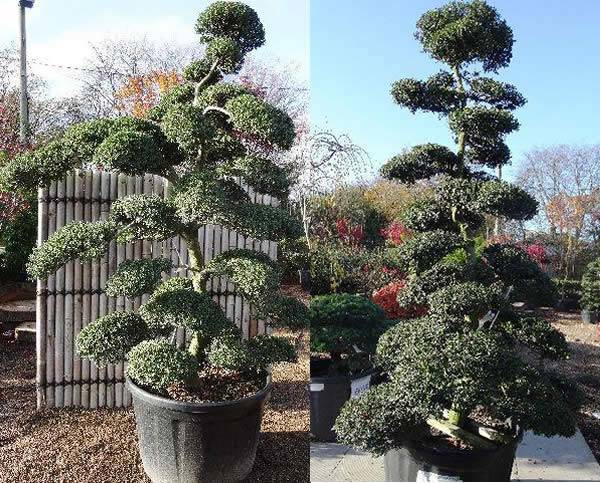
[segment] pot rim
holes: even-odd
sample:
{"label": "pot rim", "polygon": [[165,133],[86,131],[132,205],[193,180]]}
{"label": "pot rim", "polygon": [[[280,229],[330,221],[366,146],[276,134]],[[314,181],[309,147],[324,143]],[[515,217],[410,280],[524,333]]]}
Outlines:
{"label": "pot rim", "polygon": [[362,378],[367,376],[376,374],[378,371],[375,367],[371,367],[359,373],[351,375],[322,376],[312,376],[308,379],[310,384],[317,383],[327,383],[331,384],[332,383],[347,382]]}
{"label": "pot rim", "polygon": [[523,429],[519,427],[515,433],[513,439],[510,443],[499,445],[495,448],[486,449],[482,448],[470,448],[466,449],[433,447],[434,446],[425,445],[422,441],[416,440],[410,440],[406,442],[406,449],[413,450],[431,455],[440,456],[458,456],[458,455],[471,457],[476,455],[491,454],[517,444],[521,441],[524,434]]}
{"label": "pot rim", "polygon": [[250,406],[261,400],[265,399],[270,393],[272,389],[272,379],[270,373],[267,377],[266,384],[263,389],[253,395],[244,398],[226,401],[219,401],[199,403],[179,401],[154,394],[142,388],[126,375],[126,384],[133,397],[137,397],[145,403],[180,412],[193,413],[203,413],[217,411],[231,407]]}

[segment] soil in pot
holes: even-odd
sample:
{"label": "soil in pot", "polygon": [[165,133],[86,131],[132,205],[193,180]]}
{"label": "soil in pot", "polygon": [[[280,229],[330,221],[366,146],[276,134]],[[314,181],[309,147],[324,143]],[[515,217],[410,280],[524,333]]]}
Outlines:
{"label": "soil in pot", "polygon": [[331,361],[321,359],[311,360],[311,375],[309,387],[310,391],[310,428],[311,436],[318,441],[329,442],[335,442],[337,438],[333,430],[333,426],[343,404],[352,397],[356,397],[368,389],[372,384],[372,380],[377,371],[370,367],[356,374],[348,375],[331,375],[330,367]]}
{"label": "soil in pot", "polygon": [[499,444],[494,448],[489,449],[473,448],[470,444],[431,428],[429,434],[425,435],[418,441],[407,441],[403,447],[388,452],[384,458],[384,465],[386,481],[510,481],[516,450],[523,433],[516,429],[511,429],[503,422],[491,418],[482,410],[475,410],[470,416],[469,421],[515,436],[509,444]]}
{"label": "soil in pot", "polygon": [[[219,402],[186,402],[169,399],[147,392],[128,379],[128,388],[132,394],[140,448],[140,454],[146,473],[154,483],[179,483],[237,481],[243,480],[251,471],[255,460],[264,406],[271,392],[270,383],[249,397]],[[181,398],[195,399],[199,396],[189,392],[178,394],[176,386],[169,390]]]}

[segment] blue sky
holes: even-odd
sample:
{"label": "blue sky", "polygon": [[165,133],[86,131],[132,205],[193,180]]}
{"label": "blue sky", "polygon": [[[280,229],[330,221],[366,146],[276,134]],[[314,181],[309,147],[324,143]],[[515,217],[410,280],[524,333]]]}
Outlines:
{"label": "blue sky", "polygon": [[[438,71],[442,67],[420,51],[420,46],[413,36],[416,21],[422,13],[445,3],[437,0],[317,0],[311,4],[311,119],[314,124],[347,133],[370,153],[376,168],[403,148],[425,142],[436,142],[453,146],[446,122],[431,114],[412,114],[393,103],[389,90],[392,82],[403,77],[423,78]],[[516,41],[511,65],[499,72],[499,79],[515,84],[528,99],[528,104],[515,112],[521,124],[520,131],[509,136],[507,142],[513,152],[513,168],[508,170],[510,177],[523,154],[533,148],[556,144],[583,143],[600,143],[600,32],[598,25],[600,2],[596,0],[491,0],[493,4],[512,27]]]}
{"label": "blue sky", "polygon": [[[197,15],[212,1],[208,0],[104,0],[85,1],[76,0],[36,0],[34,8],[28,11],[28,51],[30,58],[52,64],[80,65],[89,54],[89,43],[109,38],[148,38],[155,42],[166,41],[183,44],[188,44],[197,41],[194,26]],[[284,63],[297,65],[298,77],[308,80],[309,73],[309,0],[246,0],[257,11],[266,29],[267,41],[258,54],[277,59]],[[0,0],[0,46],[4,46],[18,39],[18,0]],[[73,80],[73,72],[64,69],[44,68],[34,64],[31,68],[49,81],[56,94],[69,94],[77,84]]]}
{"label": "blue sky", "polygon": [[[376,168],[405,147],[424,142],[437,142],[452,145],[446,122],[428,114],[412,115],[393,103],[389,93],[391,82],[403,77],[423,78],[438,71],[441,66],[420,52],[420,46],[413,37],[415,22],[424,11],[442,5],[444,0],[248,0],[249,4],[256,9],[266,27],[267,43],[257,54],[276,58],[287,64],[296,64],[299,78],[310,78],[312,123],[349,135],[369,152]],[[600,139],[597,119],[600,112],[600,35],[597,26],[600,15],[600,0],[491,0],[514,30],[516,41],[512,65],[500,72],[500,79],[516,84],[528,99],[528,104],[516,113],[522,125],[521,130],[506,139],[513,152],[513,164],[517,165],[523,153],[535,147],[564,143],[599,143]],[[197,41],[192,28],[197,15],[210,0],[110,0],[82,2],[78,0],[36,0],[36,6],[28,12],[29,53],[31,58],[54,64],[80,65],[89,54],[89,44],[110,37],[142,37],[185,44]],[[0,47],[17,39],[17,0],[0,0]],[[76,87],[73,72],[63,69],[34,67],[35,71],[48,79],[58,94],[71,94]]]}

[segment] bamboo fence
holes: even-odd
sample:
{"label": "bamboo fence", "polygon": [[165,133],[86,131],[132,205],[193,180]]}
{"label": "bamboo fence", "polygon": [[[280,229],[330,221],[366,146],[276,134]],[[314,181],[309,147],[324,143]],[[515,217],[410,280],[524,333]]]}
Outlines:
{"label": "bamboo fence", "polygon": [[[143,258],[167,257],[178,265],[180,259],[186,264],[188,257],[185,242],[178,237],[163,241],[148,241],[119,244],[112,242],[107,253],[101,259],[88,262],[71,261],[46,279],[37,281],[37,317],[36,326],[37,364],[37,408],[68,407],[98,408],[103,407],[123,407],[131,405],[131,397],[124,384],[125,363],[112,364],[102,368],[78,356],[75,347],[75,340],[81,329],[99,317],[117,310],[136,310],[147,299],[147,295],[131,300],[124,297],[108,297],[103,291],[106,281],[122,261]],[[165,197],[168,191],[168,182],[159,176],[149,175],[135,177],[111,172],[78,170],[39,192],[38,245],[60,228],[72,221],[94,222],[108,217],[112,201],[131,194],[154,194]],[[198,236],[206,262],[217,254],[232,248],[251,248],[260,250],[276,259],[277,247],[275,242],[252,240],[220,226],[208,225],[199,229]],[[265,322],[250,319],[249,305],[235,292],[235,287],[224,278],[210,281],[214,300],[220,304],[228,317],[238,325],[246,338],[266,331]],[[277,200],[266,195],[258,195],[242,183],[254,202],[277,206]],[[169,276],[188,276],[188,271],[174,268]],[[177,344],[183,346],[187,336],[181,329],[177,335]]]}

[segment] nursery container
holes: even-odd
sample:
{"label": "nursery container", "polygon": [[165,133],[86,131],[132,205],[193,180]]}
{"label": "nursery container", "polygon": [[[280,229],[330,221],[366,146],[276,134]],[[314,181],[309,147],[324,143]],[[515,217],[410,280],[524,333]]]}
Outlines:
{"label": "nursery container", "polygon": [[336,442],[336,435],[332,428],[343,404],[351,398],[357,396],[368,389],[372,384],[376,371],[372,368],[355,375],[319,376],[320,369],[324,367],[323,361],[311,361],[310,396],[310,433],[316,440],[326,442]]}
{"label": "nursery container", "polygon": [[300,269],[302,270],[298,270],[299,280],[299,282],[303,290],[310,292],[311,288],[311,284],[310,271],[307,269]]}
{"label": "nursery container", "polygon": [[127,386],[132,395],[141,457],[145,471],[154,483],[181,483],[239,481],[244,479],[252,469],[256,454],[264,405],[271,393],[270,379],[265,388],[253,396],[239,400],[201,404],[176,401],[152,394],[144,390],[128,379]]}
{"label": "nursery container", "polygon": [[392,481],[510,481],[516,449],[521,439],[521,434],[509,444],[490,450],[477,449],[467,450],[444,448],[431,448],[417,442],[408,443],[405,447],[387,452],[384,458],[385,481]]}
{"label": "nursery container", "polygon": [[581,312],[581,316],[584,323],[597,324],[600,320],[600,312],[598,311],[583,309]]}

